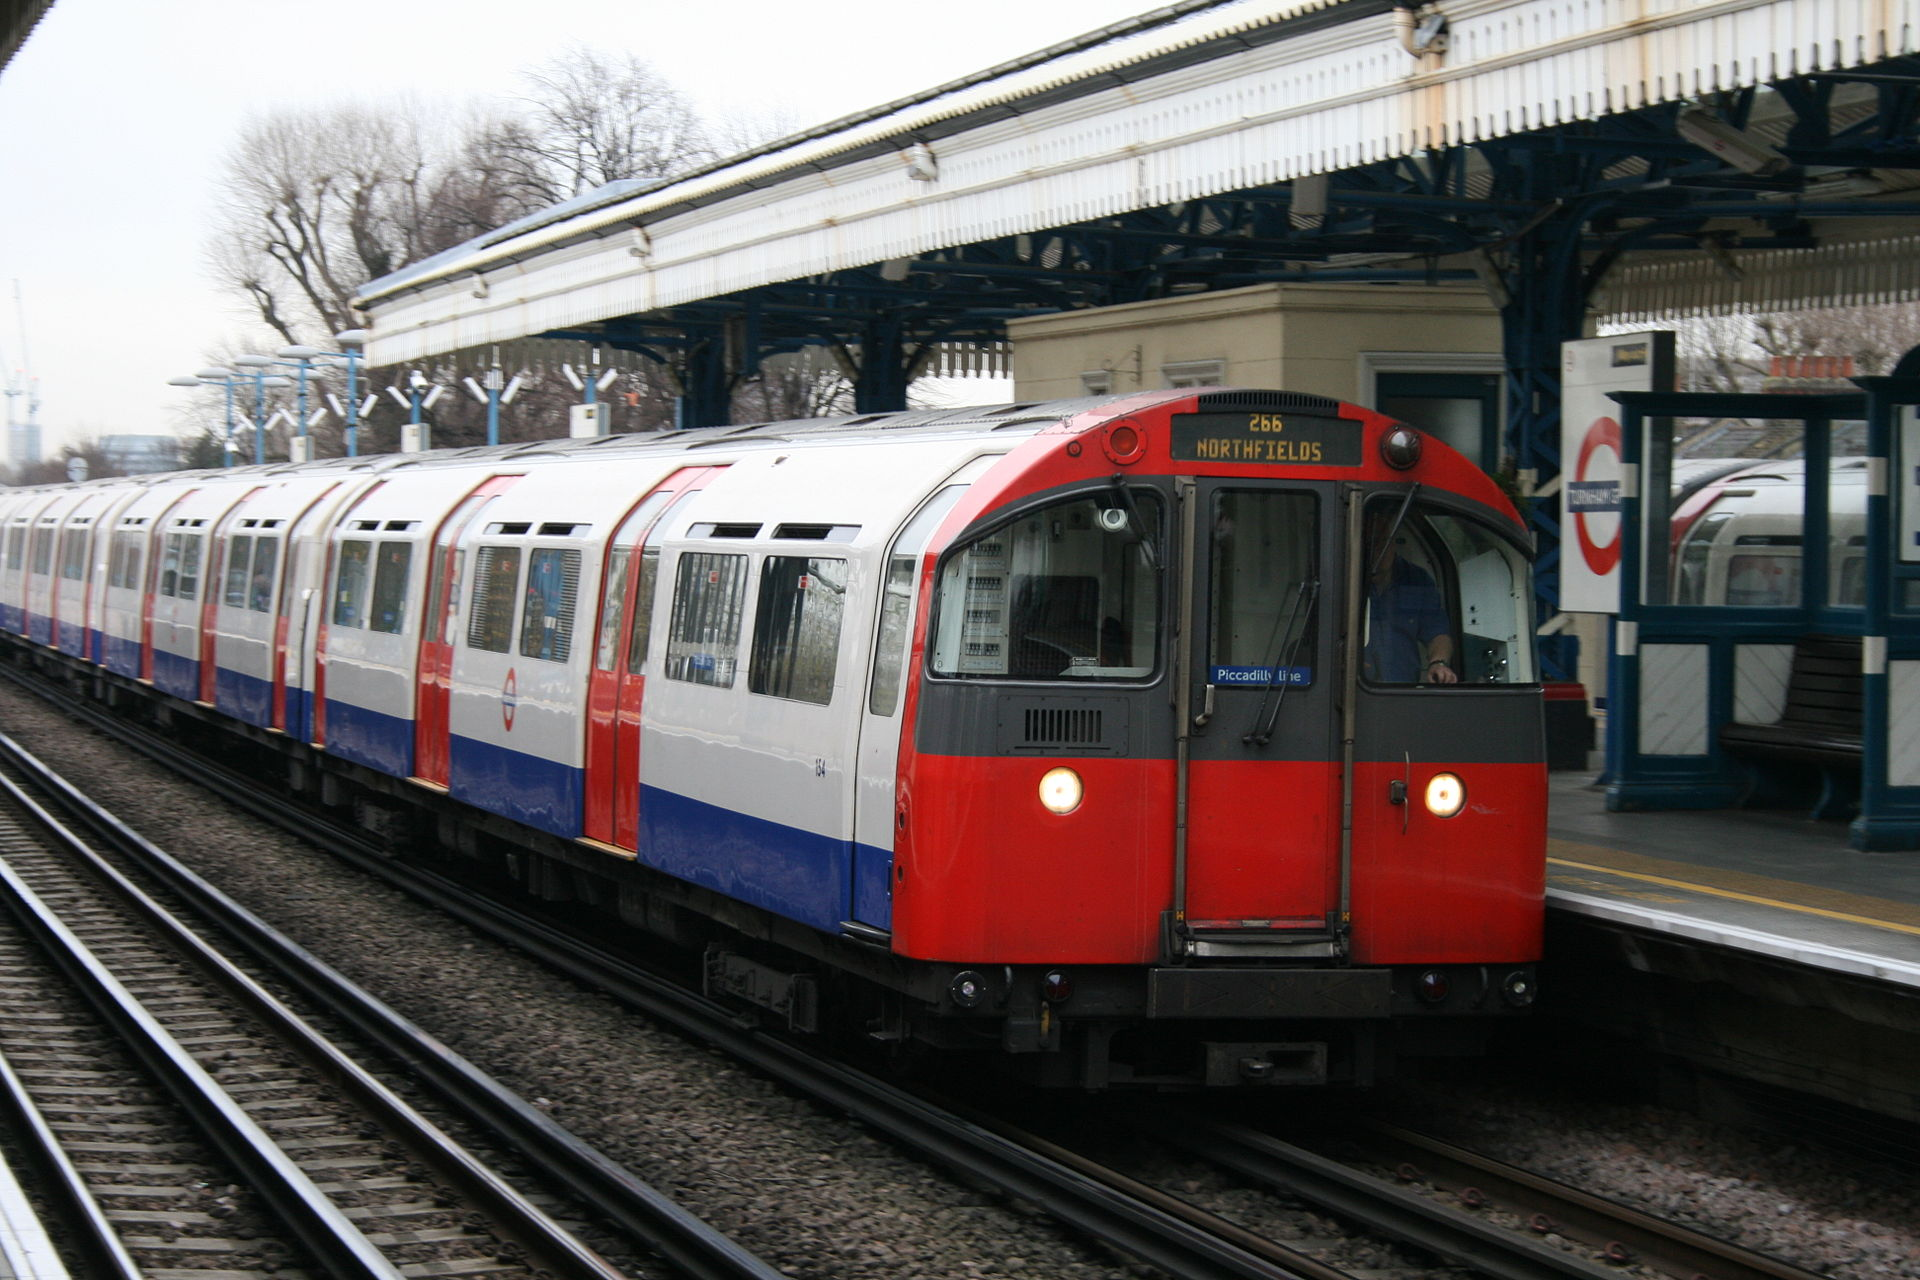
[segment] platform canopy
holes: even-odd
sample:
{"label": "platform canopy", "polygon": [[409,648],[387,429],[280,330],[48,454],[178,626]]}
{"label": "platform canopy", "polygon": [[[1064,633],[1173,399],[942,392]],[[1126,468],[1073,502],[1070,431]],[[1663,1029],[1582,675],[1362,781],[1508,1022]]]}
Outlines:
{"label": "platform canopy", "polygon": [[[1886,195],[1914,185],[1915,4],[1819,0],[1471,0],[1412,8],[1384,0],[1187,0],[913,97],[844,119],[670,182],[613,184],[371,283],[360,297],[374,324],[369,358],[384,365],[540,334],[583,336],[670,353],[724,328],[734,364],[806,343],[868,343],[876,322],[902,328],[908,348],[977,347],[989,364],[1007,316],[1272,280],[1484,275],[1532,224],[1584,204],[1581,253],[1607,276],[1604,306],[1633,315],[1692,305],[1696,289],[1719,279],[1722,303],[1786,305],[1833,281],[1858,298],[1911,294],[1920,282],[1916,254],[1883,255],[1887,223],[1835,235],[1836,219],[1910,219],[1920,205]],[[1822,253],[1772,264],[1769,249]]]}

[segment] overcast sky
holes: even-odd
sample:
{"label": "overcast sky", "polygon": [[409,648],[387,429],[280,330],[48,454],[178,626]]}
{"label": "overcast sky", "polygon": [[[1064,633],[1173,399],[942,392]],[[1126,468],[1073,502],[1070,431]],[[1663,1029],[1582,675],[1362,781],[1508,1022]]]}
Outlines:
{"label": "overcast sky", "polygon": [[215,293],[204,263],[205,228],[219,165],[244,121],[272,108],[387,99],[400,93],[447,104],[519,92],[518,74],[579,42],[650,59],[710,114],[778,115],[801,127],[895,98],[1154,7],[1154,0],[989,0],[913,5],[887,0],[705,0],[541,0],[516,5],[493,0],[339,0],[308,5],[279,0],[59,0],[0,77],[0,352],[9,379],[23,358],[12,284],[17,278],[26,308],[26,353],[38,378],[45,451],[97,434],[173,432],[186,427],[180,404],[195,393],[165,386],[167,378],[199,369],[224,340],[258,331],[232,299]]}

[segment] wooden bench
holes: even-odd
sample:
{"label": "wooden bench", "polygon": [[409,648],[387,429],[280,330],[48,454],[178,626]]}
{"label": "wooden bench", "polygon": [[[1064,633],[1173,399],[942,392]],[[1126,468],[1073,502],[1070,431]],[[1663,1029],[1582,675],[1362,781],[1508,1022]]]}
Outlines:
{"label": "wooden bench", "polygon": [[1818,771],[1821,788],[1814,818],[1843,818],[1850,815],[1858,800],[1858,779],[1863,748],[1863,687],[1861,667],[1861,641],[1859,637],[1807,636],[1795,641],[1784,713],[1777,723],[1766,725],[1731,723],[1720,729],[1719,743],[1727,753],[1754,760],[1811,766]]}

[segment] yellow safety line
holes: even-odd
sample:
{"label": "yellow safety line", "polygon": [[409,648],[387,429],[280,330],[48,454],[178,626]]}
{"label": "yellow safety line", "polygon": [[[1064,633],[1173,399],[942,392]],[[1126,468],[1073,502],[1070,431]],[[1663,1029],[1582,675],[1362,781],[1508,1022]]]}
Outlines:
{"label": "yellow safety line", "polygon": [[1611,875],[1758,905],[1766,906],[1920,936],[1920,927],[1727,890],[1662,876],[1620,870],[1605,866],[1549,857],[1546,862],[1553,865]]}

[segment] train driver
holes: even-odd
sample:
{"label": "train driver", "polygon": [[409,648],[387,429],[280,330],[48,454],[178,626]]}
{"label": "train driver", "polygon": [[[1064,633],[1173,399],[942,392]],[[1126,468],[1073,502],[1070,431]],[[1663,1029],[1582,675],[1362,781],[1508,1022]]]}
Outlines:
{"label": "train driver", "polygon": [[1395,527],[1399,504],[1380,504],[1369,507],[1366,520],[1367,610],[1363,656],[1366,677],[1375,683],[1402,684],[1420,683],[1455,684],[1460,678],[1452,666],[1453,642],[1448,615],[1431,575],[1401,557]]}

